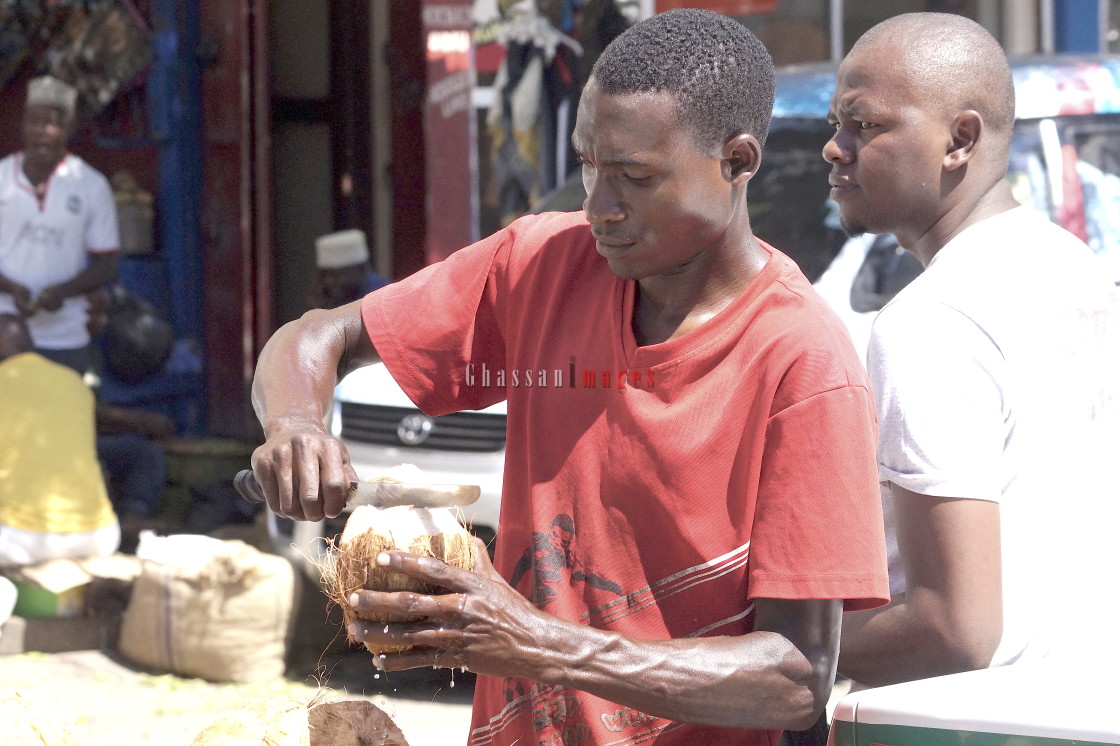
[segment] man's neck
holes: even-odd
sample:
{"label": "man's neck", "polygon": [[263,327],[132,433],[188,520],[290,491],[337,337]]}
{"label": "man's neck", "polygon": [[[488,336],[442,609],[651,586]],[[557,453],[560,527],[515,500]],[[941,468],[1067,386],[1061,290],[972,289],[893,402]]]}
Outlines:
{"label": "man's neck", "polygon": [[633,331],[638,345],[643,346],[661,343],[687,334],[716,315],[736,299],[765,266],[769,256],[751,234],[745,246],[725,258],[698,257],[693,265],[682,267],[676,272],[638,280],[633,318]]}
{"label": "man's neck", "polygon": [[48,181],[50,177],[66,157],[65,152],[57,159],[52,162],[34,161],[30,160],[25,156],[23,160],[22,169],[24,174],[32,185],[36,187],[40,187]]}
{"label": "man's neck", "polygon": [[1010,184],[1006,179],[1001,179],[976,200],[963,200],[952,206],[922,235],[908,245],[899,240],[901,244],[915,254],[923,266],[928,266],[936,254],[955,237],[968,228],[986,219],[1020,206],[1013,196]]}

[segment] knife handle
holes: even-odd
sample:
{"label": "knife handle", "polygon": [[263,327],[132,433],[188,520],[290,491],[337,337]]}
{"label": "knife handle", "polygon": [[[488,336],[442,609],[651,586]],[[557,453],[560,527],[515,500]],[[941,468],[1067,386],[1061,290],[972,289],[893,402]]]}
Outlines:
{"label": "knife handle", "polygon": [[262,504],[266,502],[263,492],[252,470],[246,469],[238,472],[233,479],[233,485],[242,498],[251,503],[258,504]]}
{"label": "knife handle", "polygon": [[[246,469],[238,472],[233,479],[233,485],[242,498],[251,503],[256,504],[264,504],[266,501],[263,491],[252,470]],[[351,482],[351,491],[355,490],[357,486],[357,482]]]}

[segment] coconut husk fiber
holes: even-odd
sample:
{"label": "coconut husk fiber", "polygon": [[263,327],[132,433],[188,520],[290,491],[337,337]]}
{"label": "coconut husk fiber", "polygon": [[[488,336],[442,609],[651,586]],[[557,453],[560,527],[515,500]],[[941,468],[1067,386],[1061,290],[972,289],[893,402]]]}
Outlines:
{"label": "coconut husk fiber", "polygon": [[[436,558],[456,567],[473,571],[477,559],[473,538],[458,520],[452,509],[421,509],[404,506],[382,509],[360,505],[352,513],[336,546],[333,565],[324,569],[323,578],[326,595],[342,609],[344,628],[355,619],[381,623],[418,621],[419,617],[399,618],[369,613],[357,614],[348,603],[349,596],[357,590],[398,591],[411,591],[424,594],[441,594],[445,589],[420,582],[409,576],[376,566],[376,557],[383,551],[400,550]],[[395,646],[375,648],[367,644],[366,648],[375,654],[399,652],[407,647]],[[347,632],[348,639],[353,643],[358,642]]]}
{"label": "coconut husk fiber", "polygon": [[0,746],[80,746],[78,741],[65,729],[55,724],[46,715],[34,708],[20,693],[16,692],[0,696]]}
{"label": "coconut husk fiber", "polygon": [[404,735],[387,714],[371,702],[363,700],[324,701],[318,697],[307,703],[288,697],[273,697],[252,703],[233,715],[218,720],[204,730],[192,741],[191,746],[409,746]]}

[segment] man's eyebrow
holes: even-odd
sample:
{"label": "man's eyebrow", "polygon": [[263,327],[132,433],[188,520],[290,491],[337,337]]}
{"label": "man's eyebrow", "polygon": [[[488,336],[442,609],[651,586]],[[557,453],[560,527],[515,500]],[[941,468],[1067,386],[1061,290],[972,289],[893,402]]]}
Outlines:
{"label": "man's eyebrow", "polygon": [[866,98],[860,91],[850,91],[830,101],[829,113],[832,115],[841,112],[852,115],[867,111]]}
{"label": "man's eyebrow", "polygon": [[636,156],[624,155],[609,157],[599,159],[599,163],[604,166],[620,168],[632,167],[639,168],[649,168],[656,165],[650,161]]}

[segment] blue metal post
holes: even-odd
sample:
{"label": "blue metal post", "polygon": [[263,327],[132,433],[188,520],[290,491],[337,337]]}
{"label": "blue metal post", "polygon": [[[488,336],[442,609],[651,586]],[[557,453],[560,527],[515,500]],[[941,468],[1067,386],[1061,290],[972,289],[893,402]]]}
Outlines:
{"label": "blue metal post", "polygon": [[171,305],[167,311],[177,337],[201,343],[203,330],[202,286],[203,282],[200,227],[202,179],[202,127],[199,65],[195,54],[200,38],[199,10],[197,0],[154,0],[152,7],[154,35],[153,44],[155,59],[147,86],[152,132],[159,145],[158,231],[167,266]]}
{"label": "blue metal post", "polygon": [[1097,53],[1101,51],[1101,23],[1100,0],[1053,0],[1054,18],[1055,51],[1059,53]]}

